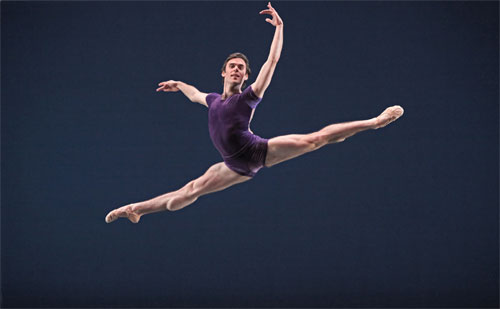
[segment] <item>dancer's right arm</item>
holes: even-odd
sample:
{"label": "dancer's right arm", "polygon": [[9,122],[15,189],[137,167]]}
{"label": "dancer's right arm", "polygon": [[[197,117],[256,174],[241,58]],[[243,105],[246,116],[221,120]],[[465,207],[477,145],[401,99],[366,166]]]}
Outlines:
{"label": "dancer's right arm", "polygon": [[157,85],[161,86],[155,91],[160,92],[160,91],[169,92],[176,92],[180,90],[188,99],[194,102],[207,106],[206,99],[207,94],[201,92],[193,86],[187,84],[183,82],[170,80],[171,81],[162,82]]}

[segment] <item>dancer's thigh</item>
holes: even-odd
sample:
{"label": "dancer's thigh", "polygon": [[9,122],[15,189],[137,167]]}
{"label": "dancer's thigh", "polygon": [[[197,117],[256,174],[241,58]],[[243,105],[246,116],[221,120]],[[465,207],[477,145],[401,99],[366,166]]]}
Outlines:
{"label": "dancer's thigh", "polygon": [[279,136],[268,140],[268,148],[265,163],[266,167],[270,167],[281,162],[294,158],[306,153],[317,149],[324,144],[324,138],[317,132],[309,134],[294,134]]}
{"label": "dancer's thigh", "polygon": [[203,175],[187,184],[185,188],[189,190],[193,195],[199,196],[213,192],[219,191],[227,188],[231,186],[251,179],[251,177],[244,176],[237,173],[231,170],[226,166],[224,162],[219,162],[219,163],[212,165]]}

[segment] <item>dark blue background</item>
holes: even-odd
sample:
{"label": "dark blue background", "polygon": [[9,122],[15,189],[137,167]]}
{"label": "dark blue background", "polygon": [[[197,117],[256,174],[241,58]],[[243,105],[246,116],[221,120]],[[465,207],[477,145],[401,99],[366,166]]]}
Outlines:
{"label": "dark blue background", "polygon": [[259,172],[254,180],[202,198],[183,211],[145,216],[137,226],[123,219],[107,226],[103,217],[114,208],[177,189],[221,160],[208,136],[206,107],[189,102],[181,93],[155,93],[158,82],[171,79],[185,81],[205,92],[222,92],[220,68],[228,53],[239,51],[249,56],[254,78],[267,57],[274,30],[258,12],[266,7],[266,2],[45,2],[1,2],[1,165],[2,171],[1,246],[3,306],[195,307],[199,306],[462,307],[499,306],[498,202],[498,107],[499,93],[498,2],[273,2],[285,23],[284,49],[272,82],[251,124],[255,133],[267,138],[283,134],[312,132],[332,123],[371,118],[388,106],[398,104],[406,108],[403,118],[379,131],[363,132],[343,142]]}

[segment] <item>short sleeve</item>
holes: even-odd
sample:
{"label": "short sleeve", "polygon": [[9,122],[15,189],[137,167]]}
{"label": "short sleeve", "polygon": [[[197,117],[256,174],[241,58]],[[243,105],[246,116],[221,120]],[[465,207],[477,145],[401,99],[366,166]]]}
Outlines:
{"label": "short sleeve", "polygon": [[209,93],[206,97],[206,99],[205,99],[208,106],[210,108],[211,105],[213,101],[217,98],[218,94],[216,93]]}
{"label": "short sleeve", "polygon": [[256,95],[251,87],[252,86],[249,86],[243,91],[242,96],[243,99],[248,106],[253,109],[256,108],[262,99],[263,98],[260,98]]}

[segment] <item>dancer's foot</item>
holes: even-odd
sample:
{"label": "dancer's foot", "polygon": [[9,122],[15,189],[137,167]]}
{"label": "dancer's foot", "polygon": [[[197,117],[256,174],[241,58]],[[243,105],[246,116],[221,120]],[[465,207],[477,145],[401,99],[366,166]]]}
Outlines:
{"label": "dancer's foot", "polygon": [[379,116],[375,118],[376,120],[376,129],[384,127],[390,123],[396,120],[403,115],[404,111],[402,107],[398,105],[394,105],[396,106],[389,107],[384,110]]}
{"label": "dancer's foot", "polygon": [[131,222],[135,223],[138,223],[140,219],[141,215],[137,214],[134,204],[130,204],[119,208],[114,210],[109,213],[108,214],[105,219],[106,223],[110,223],[121,217],[128,218]]}

